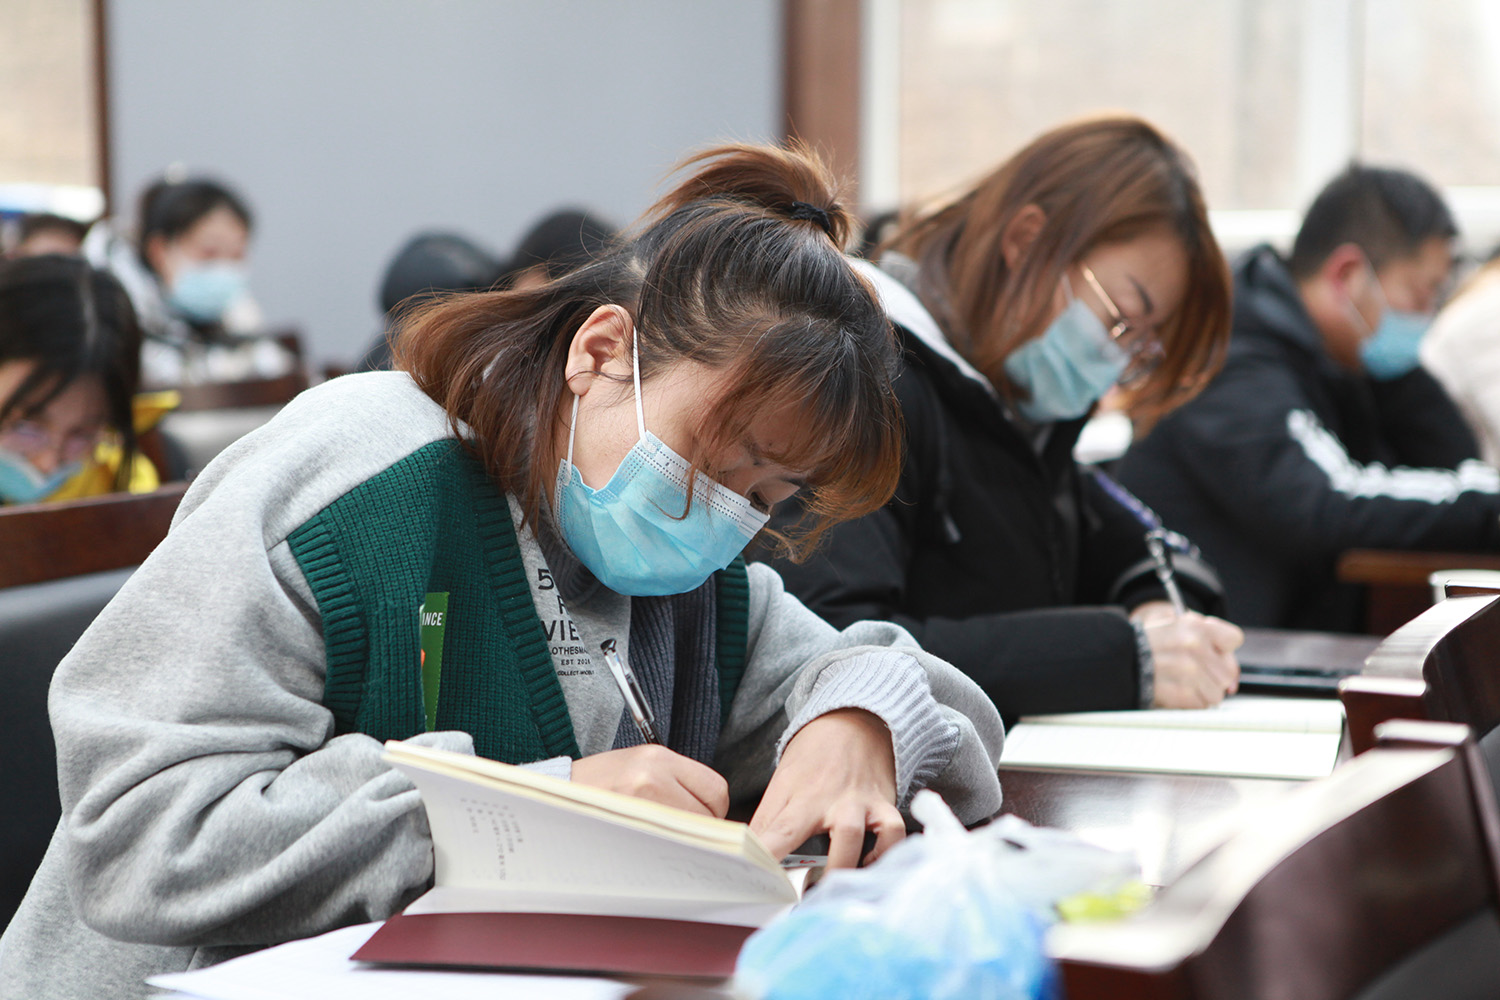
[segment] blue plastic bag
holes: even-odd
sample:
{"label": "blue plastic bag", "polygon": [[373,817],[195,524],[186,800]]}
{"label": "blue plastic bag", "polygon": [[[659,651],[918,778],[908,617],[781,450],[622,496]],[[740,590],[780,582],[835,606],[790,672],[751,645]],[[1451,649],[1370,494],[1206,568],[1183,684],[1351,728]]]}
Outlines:
{"label": "blue plastic bag", "polygon": [[1042,948],[1045,931],[1055,919],[1055,903],[1078,893],[1126,882],[1136,874],[1129,857],[1088,844],[1065,832],[1035,828],[1010,815],[974,832],[966,831],[936,794],[926,790],[913,799],[912,810],[925,832],[902,841],[869,868],[830,872],[801,904],[748,939],[740,955],[735,976],[736,991],[755,1000],[829,1000],[845,996],[870,1000],[1045,1000],[1056,995],[1055,973]]}

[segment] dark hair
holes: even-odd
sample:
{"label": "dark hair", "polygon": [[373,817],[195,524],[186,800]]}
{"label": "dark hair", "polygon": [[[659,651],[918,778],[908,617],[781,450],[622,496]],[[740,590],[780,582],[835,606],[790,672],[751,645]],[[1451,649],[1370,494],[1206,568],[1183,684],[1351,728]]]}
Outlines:
{"label": "dark hair", "polygon": [[[913,258],[919,266],[917,293],[956,346],[1000,390],[1013,399],[1022,392],[1006,375],[1003,362],[1018,346],[1043,334],[1054,310],[1054,292],[1069,268],[1097,246],[1128,240],[1163,227],[1180,239],[1188,260],[1187,293],[1174,318],[1160,328],[1164,359],[1151,373],[1124,391],[1131,415],[1147,423],[1199,392],[1221,365],[1229,339],[1230,281],[1226,262],[1209,225],[1204,199],[1187,155],[1148,122],[1131,116],[1110,116],[1071,123],[1042,134],[949,205],[915,219],[890,241],[890,247]],[[1014,270],[1007,266],[1002,248],[1003,234],[1018,212],[1032,204],[1042,209],[1047,221]]]}
{"label": "dark hair", "polygon": [[54,230],[64,232],[71,238],[81,243],[87,233],[88,224],[74,219],[46,212],[24,214],[19,222],[17,232],[17,244],[22,243],[38,233]]}
{"label": "dark hair", "polygon": [[383,277],[379,297],[382,311],[389,315],[405,302],[409,307],[444,291],[474,291],[489,289],[500,277],[502,267],[493,255],[469,239],[457,233],[433,231],[418,234],[406,242],[391,260]]}
{"label": "dark hair", "polygon": [[1392,260],[1414,255],[1423,243],[1432,238],[1451,238],[1458,235],[1456,223],[1439,193],[1430,185],[1410,172],[1396,169],[1369,167],[1354,162],[1322,189],[1309,208],[1296,237],[1287,266],[1294,279],[1303,280],[1313,276],[1336,247],[1350,242],[1359,246],[1376,270]]}
{"label": "dark hair", "polygon": [[504,280],[508,284],[525,271],[534,267],[542,267],[547,280],[552,280],[600,255],[616,235],[615,228],[598,217],[582,210],[565,209],[551,213],[533,225],[521,239],[513,256],[507,265]]}
{"label": "dark hair", "polygon": [[178,181],[162,179],[151,184],[142,194],[138,212],[137,252],[144,265],[155,274],[147,255],[147,246],[152,237],[160,235],[169,241],[180,237],[217,208],[225,208],[235,215],[248,231],[253,228],[251,215],[244,201],[227,186],[209,178],[191,178]]}
{"label": "dark hair", "polygon": [[794,554],[804,554],[830,524],[875,510],[892,495],[899,471],[900,419],[891,383],[897,357],[891,332],[868,284],[853,271],[842,252],[851,227],[826,166],[805,149],[733,145],[704,152],[680,166],[693,171],[651,209],[635,229],[585,265],[537,288],[454,297],[414,314],[395,341],[396,362],[459,423],[471,429],[467,438],[499,486],[521,499],[533,524],[550,494],[556,470],[546,466],[555,429],[566,426],[567,356],[574,335],[596,308],[614,303],[631,313],[643,380],[673,361],[690,360],[727,373],[728,390],[706,402],[703,427],[688,458],[695,470],[710,470],[709,457],[738,442],[755,416],[785,409],[797,413],[800,438],[769,460],[809,473],[806,505],[813,516],[805,534],[784,541]]}
{"label": "dark hair", "polygon": [[15,415],[24,417],[37,413],[77,379],[92,376],[100,378],[106,395],[109,427],[118,435],[124,454],[116,485],[127,489],[136,443],[131,404],[138,385],[141,332],[128,296],[116,278],[76,256],[53,254],[22,258],[0,264],[0,364],[16,361],[35,361],[35,368],[8,398],[0,401],[0,424]]}

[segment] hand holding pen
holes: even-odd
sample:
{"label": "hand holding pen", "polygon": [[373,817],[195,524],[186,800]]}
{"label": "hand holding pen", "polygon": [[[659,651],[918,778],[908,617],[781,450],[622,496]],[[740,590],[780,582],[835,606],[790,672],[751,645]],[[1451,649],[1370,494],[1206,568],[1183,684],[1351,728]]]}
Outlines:
{"label": "hand holding pen", "polygon": [[1158,526],[1146,533],[1146,544],[1155,564],[1155,572],[1165,591],[1177,616],[1182,617],[1187,610],[1183,596],[1175,577],[1175,568],[1172,562],[1172,551],[1167,539],[1167,532]]}
{"label": "hand holding pen", "polygon": [[1147,602],[1132,609],[1131,618],[1143,628],[1153,661],[1153,706],[1169,708],[1201,708],[1214,706],[1238,689],[1239,665],[1233,652],[1243,643],[1243,632],[1234,624],[1189,610],[1177,578],[1172,541],[1158,515],[1104,473],[1091,469],[1097,486],[1145,528],[1144,536],[1155,574],[1168,600]]}
{"label": "hand holding pen", "polygon": [[601,643],[604,661],[620,690],[631,718],[641,735],[644,744],[595,753],[575,759],[570,767],[573,781],[647,799],[685,810],[721,818],[725,816],[729,805],[727,781],[709,766],[673,751],[661,744],[649,703],[633,672],[619,655],[614,640]]}

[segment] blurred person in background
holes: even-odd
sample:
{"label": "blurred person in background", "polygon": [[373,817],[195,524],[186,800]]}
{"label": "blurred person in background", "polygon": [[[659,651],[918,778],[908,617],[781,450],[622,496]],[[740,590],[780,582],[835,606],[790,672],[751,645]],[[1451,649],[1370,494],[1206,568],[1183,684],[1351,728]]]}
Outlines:
{"label": "blurred person in background", "polygon": [[461,234],[438,231],[419,234],[402,246],[386,269],[380,289],[380,306],[386,318],[386,330],[356,366],[357,371],[381,370],[391,367],[390,333],[400,315],[444,292],[482,291],[493,288],[525,290],[544,284],[598,258],[615,237],[616,229],[598,217],[581,210],[563,208],[542,218],[523,236],[510,260],[502,262],[481,246]]}
{"label": "blurred person in background", "polygon": [[496,285],[504,272],[502,262],[488,250],[461,234],[445,231],[432,231],[417,234],[403,244],[390,261],[382,278],[378,299],[384,319],[385,329],[355,367],[355,371],[388,370],[392,363],[390,337],[402,314],[444,292],[487,290]]}
{"label": "blurred person in background", "polygon": [[[876,265],[855,262],[875,286],[902,345],[905,365],[895,383],[905,423],[905,458],[897,495],[879,511],[831,529],[828,545],[803,564],[775,561],[790,590],[837,627],[868,618],[902,624],[927,649],[973,676],[1007,718],[1039,713],[1213,705],[1237,688],[1240,629],[1208,615],[1221,601],[1216,577],[1180,537],[1176,566],[1187,607],[1179,615],[1155,573],[1142,519],[1153,516],[1112,482],[1097,478],[1073,459],[1074,442],[1097,403],[1118,382],[1127,387],[1123,405],[1146,419],[1183,402],[1218,366],[1228,335],[1229,281],[1190,162],[1182,151],[1143,120],[1121,117],[1084,120],[1043,134],[951,203],[901,225]],[[795,532],[795,511],[773,523]]]}
{"label": "blurred person in background", "polygon": [[13,504],[77,498],[124,490],[144,493],[159,485],[154,467],[136,451],[138,424],[161,414],[133,404],[137,386],[141,335],[127,294],[115,278],[76,256],[45,255],[0,262],[0,503]]}
{"label": "blurred person in background", "polygon": [[1451,301],[1438,313],[1419,350],[1422,364],[1442,384],[1460,410],[1477,439],[1482,460],[1492,465],[1500,465],[1500,249],[1461,286]]}
{"label": "blurred person in background", "polygon": [[208,178],[162,179],[149,186],[140,199],[135,240],[125,240],[110,223],[97,223],[84,242],[84,253],[91,261],[112,271],[129,292],[143,328],[142,379],[148,385],[161,386],[275,377],[291,371],[296,359],[277,341],[255,335],[262,331],[261,312],[249,293],[248,253],[253,219],[243,198],[222,184]]}
{"label": "blurred person in background", "polygon": [[615,238],[617,231],[616,227],[597,216],[579,209],[562,209],[549,214],[534,224],[522,238],[501,279],[504,287],[521,290],[536,287],[598,258]]}
{"label": "blurred person in background", "polygon": [[51,213],[42,212],[24,215],[18,222],[15,245],[9,250],[8,256],[12,258],[50,254],[76,254],[80,252],[82,243],[88,229],[88,225],[73,219]]}
{"label": "blurred person in background", "polygon": [[1500,472],[1477,461],[1478,445],[1445,390],[1419,365],[1423,337],[1449,284],[1457,226],[1439,191],[1408,171],[1354,164],[1332,180],[1310,204],[1287,258],[1265,245],[1250,252],[1237,264],[1232,342],[1224,369],[1198,397],[1166,418],[1126,453],[1120,472],[1123,483],[1197,541],[1224,576],[1228,616],[1240,625],[1359,632],[1364,620],[1362,588],[1337,581],[1337,560],[1350,548],[1419,549],[1453,552],[1500,549]]}

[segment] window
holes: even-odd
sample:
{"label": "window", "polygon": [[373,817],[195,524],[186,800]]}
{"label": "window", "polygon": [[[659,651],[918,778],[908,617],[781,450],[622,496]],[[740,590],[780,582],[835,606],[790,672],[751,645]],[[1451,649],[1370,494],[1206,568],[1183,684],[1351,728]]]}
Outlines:
{"label": "window", "polygon": [[95,37],[98,0],[7,0],[0,4],[0,216],[32,211],[50,211],[84,220],[93,219],[103,212],[103,152]]}
{"label": "window", "polygon": [[1412,169],[1446,188],[1473,246],[1487,248],[1500,234],[1500,5],[1486,0],[1132,0],[864,0],[863,201],[869,209],[941,196],[973,180],[1044,129],[1071,117],[1116,109],[1142,114],[1176,138],[1194,156],[1221,235],[1232,249],[1260,238],[1288,239],[1310,197],[1352,157]]}

